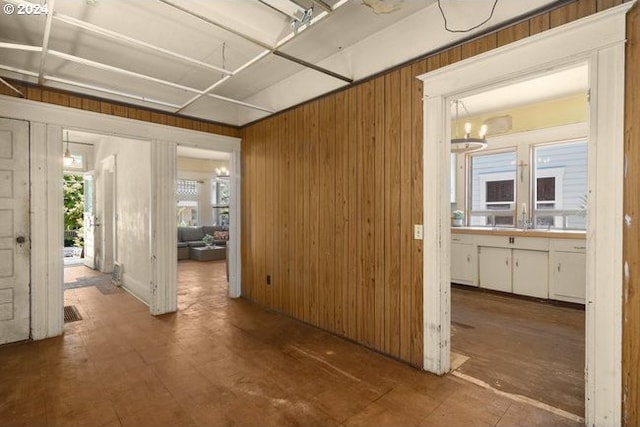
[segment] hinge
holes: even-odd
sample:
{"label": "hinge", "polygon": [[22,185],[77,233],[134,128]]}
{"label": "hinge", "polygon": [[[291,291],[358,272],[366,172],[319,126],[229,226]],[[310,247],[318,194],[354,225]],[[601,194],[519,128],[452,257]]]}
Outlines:
{"label": "hinge", "polygon": [[591,89],[587,89],[586,99],[589,104],[591,100]]}

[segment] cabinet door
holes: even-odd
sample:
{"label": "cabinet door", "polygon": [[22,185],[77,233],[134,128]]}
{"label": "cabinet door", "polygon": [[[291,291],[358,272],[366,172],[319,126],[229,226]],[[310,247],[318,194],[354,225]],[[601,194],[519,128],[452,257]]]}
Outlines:
{"label": "cabinet door", "polygon": [[477,286],[477,255],[475,252],[475,245],[471,244],[465,244],[452,242],[451,247],[451,282],[474,286]]}
{"label": "cabinet door", "polygon": [[579,303],[585,303],[586,285],[586,253],[554,251],[552,253],[550,289],[550,298],[558,300]]}
{"label": "cabinet door", "polygon": [[479,287],[507,292],[512,292],[512,278],[511,255],[511,249],[478,246],[479,280]]}
{"label": "cabinet door", "polygon": [[512,254],[513,266],[513,292],[517,294],[541,298],[548,298],[548,264],[548,252],[540,251],[524,250],[514,249]]}

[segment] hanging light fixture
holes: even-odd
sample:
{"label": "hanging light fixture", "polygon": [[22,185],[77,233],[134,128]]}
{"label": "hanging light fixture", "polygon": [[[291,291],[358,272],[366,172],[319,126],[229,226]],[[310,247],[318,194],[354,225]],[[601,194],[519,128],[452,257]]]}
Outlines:
{"label": "hanging light fixture", "polygon": [[[478,133],[478,137],[471,137],[472,126],[470,122],[466,122],[464,125],[464,130],[465,132],[464,137],[451,138],[451,153],[467,153],[482,150],[488,146],[485,136],[487,131],[487,125],[483,124],[480,128]],[[460,100],[455,100],[456,110],[456,117],[455,119],[456,127],[458,126],[459,110],[461,104],[469,117],[469,113],[464,103]]]}
{"label": "hanging light fixture", "polygon": [[63,162],[64,166],[71,166],[74,164],[74,160],[72,156],[69,148],[68,131],[66,131],[66,149],[63,158]]}
{"label": "hanging light fixture", "polygon": [[222,178],[229,177],[230,175],[229,170],[225,167],[215,168],[216,174],[216,176]]}

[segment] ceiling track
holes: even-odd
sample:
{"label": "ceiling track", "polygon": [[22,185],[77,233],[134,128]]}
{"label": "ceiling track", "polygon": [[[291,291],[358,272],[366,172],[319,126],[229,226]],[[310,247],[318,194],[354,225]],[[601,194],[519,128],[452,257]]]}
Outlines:
{"label": "ceiling track", "polygon": [[[275,48],[259,40],[212,19],[181,6],[169,0],[158,0],[167,5],[217,27],[227,31],[274,54],[300,65],[311,68],[317,71],[338,79],[351,83],[354,80],[316,65],[309,67],[311,64],[305,61],[287,54],[280,52]],[[276,47],[282,47],[283,43]],[[287,42],[291,40],[290,37]]]}
{"label": "ceiling track", "polygon": [[43,85],[43,80],[45,61],[48,49],[52,24],[53,12],[55,5],[55,0],[48,0],[47,5],[49,9],[47,15],[45,24],[45,28],[43,38],[42,49],[39,67],[38,72],[38,84]]}
{"label": "ceiling track", "polygon": [[[131,71],[57,51],[53,50],[49,50],[49,55],[73,62],[99,69],[145,80],[188,92],[194,93],[200,96],[207,95],[213,98],[245,107],[263,111],[270,113],[274,112],[273,110],[238,100],[210,93],[205,93],[204,91]],[[108,93],[121,95],[133,99],[143,100],[151,102],[148,98],[142,96],[129,94],[97,87],[72,80],[63,79],[52,76],[43,76],[45,80],[49,80]],[[1,42],[0,48],[7,48],[28,51],[41,51],[42,48],[33,46],[7,43]],[[31,72],[10,67],[0,66],[0,68],[27,75],[38,77],[38,73]],[[153,102],[160,105],[170,106],[181,111],[181,106],[160,101]]]}

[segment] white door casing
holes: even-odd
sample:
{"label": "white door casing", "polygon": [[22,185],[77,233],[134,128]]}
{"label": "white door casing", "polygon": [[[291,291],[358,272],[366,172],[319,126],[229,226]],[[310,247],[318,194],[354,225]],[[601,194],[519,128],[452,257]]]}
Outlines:
{"label": "white door casing", "polygon": [[97,193],[95,194],[96,206],[96,217],[98,222],[97,226],[96,235],[99,239],[98,245],[100,249],[98,252],[98,260],[97,265],[101,272],[110,273],[113,271],[114,263],[117,259],[115,253],[117,247],[115,218],[117,198],[116,197],[116,159],[115,155],[111,155],[100,161],[100,179],[96,181]]}
{"label": "white door casing", "polygon": [[95,212],[95,181],[94,172],[91,171],[84,174],[84,207],[83,218],[84,260],[83,262],[85,266],[92,269],[96,268],[96,226],[97,224]]}
{"label": "white door casing", "polygon": [[29,122],[0,118],[0,344],[25,340],[30,337],[30,271],[29,266],[30,248],[29,213]]}
{"label": "white door casing", "polygon": [[450,366],[450,259],[449,196],[450,100],[476,93],[514,81],[519,81],[573,64],[586,63],[589,67],[591,103],[590,108],[587,249],[585,391],[585,425],[614,426],[621,424],[622,250],[622,227],[624,78],[626,13],[636,2],[632,1],[599,13],[521,40],[420,76],[424,84],[424,130],[423,151],[430,154],[423,157],[424,225],[423,301],[424,307],[424,369],[439,374],[448,373]]}

